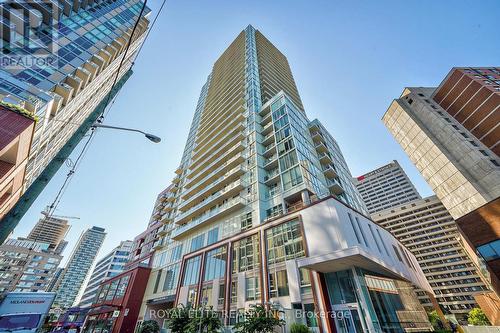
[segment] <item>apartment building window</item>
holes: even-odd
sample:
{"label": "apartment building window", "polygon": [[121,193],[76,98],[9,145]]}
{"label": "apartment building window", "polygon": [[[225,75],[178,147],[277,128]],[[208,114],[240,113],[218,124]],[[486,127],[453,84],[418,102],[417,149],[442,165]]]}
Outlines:
{"label": "apartment building window", "polygon": [[169,266],[166,270],[166,274],[163,286],[163,291],[166,291],[174,289],[177,276],[179,272],[179,264],[174,264],[176,265]]}
{"label": "apartment building window", "polygon": [[300,268],[299,270],[300,284],[301,293],[302,295],[306,294],[310,294],[312,292],[312,288],[310,276],[310,272],[309,270],[304,268]]}
{"label": "apartment building window", "polygon": [[477,247],[477,250],[486,261],[491,261],[500,258],[500,240],[497,240]]}
{"label": "apartment building window", "polygon": [[198,282],[199,274],[200,270],[201,256],[197,256],[187,260],[185,264],[185,271],[184,275],[183,286],[186,286],[195,284]]}
{"label": "apartment building window", "polygon": [[238,287],[238,285],[237,280],[231,282],[231,303],[237,303]]}
{"label": "apartment building window", "polygon": [[116,291],[118,287],[119,280],[115,280],[110,283],[110,287],[108,292],[106,296],[106,301],[112,301],[114,298]]}
{"label": "apartment building window", "polygon": [[260,235],[256,234],[234,242],[233,247],[233,254],[232,271],[233,273],[249,271],[257,268],[260,263],[260,255],[259,236]]}
{"label": "apartment building window", "polygon": [[241,224],[241,230],[246,230],[251,228],[252,226],[252,214],[251,212],[242,215]]}
{"label": "apartment building window", "polygon": [[219,229],[220,228],[216,227],[208,232],[207,239],[207,245],[210,245],[217,242],[218,239]]}
{"label": "apartment building window", "polygon": [[209,281],[218,278],[224,277],[226,268],[227,257],[227,253],[226,246],[223,246],[216,249],[209,251],[206,255],[205,268],[205,272],[204,281]]}
{"label": "apartment building window", "polygon": [[270,298],[276,297],[289,296],[289,291],[287,275],[286,270],[284,270],[275,272],[269,274],[270,294]]}
{"label": "apartment building window", "polygon": [[287,171],[282,174],[283,188],[285,191],[297,185],[302,183],[302,176],[299,165]]}
{"label": "apartment building window", "polygon": [[155,282],[154,286],[153,293],[157,293],[160,281],[162,274],[162,270],[160,269],[157,273]]}
{"label": "apartment building window", "polygon": [[268,263],[272,264],[304,256],[305,254],[303,246],[303,240],[299,222],[295,220],[281,224],[266,231],[267,246],[268,254],[267,252]]}
{"label": "apartment building window", "polygon": [[196,303],[197,299],[197,287],[190,287],[188,290],[188,294],[187,303],[188,307],[189,305],[193,306]]}
{"label": "apartment building window", "polygon": [[204,243],[204,234],[201,234],[201,235],[194,237],[191,241],[191,252],[195,251],[203,247]]}
{"label": "apartment building window", "polygon": [[224,304],[225,296],[225,292],[226,288],[225,287],[225,283],[221,282],[223,283],[220,283],[219,288],[218,300],[217,304],[219,305],[223,305]]}
{"label": "apartment building window", "polygon": [[183,244],[180,244],[172,249],[172,253],[171,258],[172,261],[176,261],[181,259],[182,253]]}
{"label": "apartment building window", "polygon": [[260,293],[259,278],[257,277],[247,277],[245,280],[245,286],[246,292],[245,290],[246,297],[246,301],[252,301],[259,300],[260,298]]}

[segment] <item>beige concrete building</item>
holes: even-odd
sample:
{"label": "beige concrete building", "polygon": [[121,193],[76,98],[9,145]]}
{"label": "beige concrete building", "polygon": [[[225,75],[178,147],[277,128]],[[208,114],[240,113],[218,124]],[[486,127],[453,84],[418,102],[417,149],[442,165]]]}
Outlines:
{"label": "beige concrete building", "polygon": [[41,242],[49,244],[50,248],[54,249],[62,244],[65,246],[67,244],[63,242],[66,235],[70,228],[67,220],[59,217],[49,216],[46,212],[42,212],[43,216],[37,223],[30,232],[27,238],[34,241]]}
{"label": "beige concrete building", "polygon": [[400,98],[393,101],[383,117],[383,122],[398,142],[452,216],[456,219],[492,201],[500,196],[500,158],[470,133],[465,127],[448,114],[436,103],[432,99],[434,88],[405,88]]}
{"label": "beige concrete building", "polygon": [[[381,332],[391,328],[399,332],[426,331],[431,329],[425,313],[409,285],[414,284],[434,295],[414,256],[388,232],[363,215],[366,209],[352,181],[352,177],[337,143],[318,120],[311,121],[307,118],[286,57],[258,31],[249,25],[230,45],[216,62],[200,95],[182,159],[171,186],[158,197],[150,226],[160,221],[163,225],[155,233],[153,267],[147,287],[139,320],[155,319],[163,328],[167,321],[154,314],[177,304],[208,305],[220,313],[226,326],[234,325],[238,311],[258,303],[267,304],[286,313],[287,326],[293,322],[303,322],[315,332],[328,332],[348,330],[352,332]],[[336,320],[327,314],[349,312],[349,318]],[[314,317],[314,311],[322,312],[323,317]]]}
{"label": "beige concrete building", "polygon": [[390,163],[365,174],[357,177],[353,179],[354,183],[358,190],[370,214],[401,204],[422,198],[415,187],[397,161],[395,160]]}
{"label": "beige concrete building", "polygon": [[[468,253],[464,248],[464,244],[455,222],[446,209],[436,196],[432,196],[422,199],[418,199],[371,214],[374,221],[389,231],[411,251],[415,256],[433,290],[436,295],[436,299],[448,314],[454,315],[460,322],[465,323],[467,314],[471,309],[478,306],[474,298],[475,295],[488,289],[483,280],[482,274],[477,265],[477,261],[470,258]],[[426,293],[419,290],[417,295],[424,306],[429,307],[433,306]]]}

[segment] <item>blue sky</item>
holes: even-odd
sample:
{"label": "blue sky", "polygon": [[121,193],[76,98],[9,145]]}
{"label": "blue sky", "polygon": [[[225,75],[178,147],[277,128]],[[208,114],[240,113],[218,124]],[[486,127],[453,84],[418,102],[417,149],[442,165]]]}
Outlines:
{"label": "blue sky", "polygon": [[[72,228],[67,238],[70,242],[66,258],[82,231],[94,225],[105,227],[108,233],[99,257],[117,245],[120,240],[130,239],[145,229],[157,194],[170,183],[180,159],[200,90],[214,62],[240,31],[250,24],[261,31],[287,56],[308,116],[320,119],[338,141],[354,176],[362,174],[395,159],[399,161],[423,196],[432,194],[429,188],[380,120],[391,101],[399,95],[405,86],[436,86],[453,66],[499,66],[500,46],[498,35],[499,1],[420,0],[408,1],[377,1],[263,0],[259,1],[185,0],[167,0],[166,6],[134,67],[134,73],[119,95],[105,122],[110,125],[140,128],[163,137],[161,144],[154,144],[134,133],[100,130],[64,196],[56,214],[78,216],[81,220],[71,220]],[[41,210],[52,201],[68,170],[63,166],[17,227],[13,236],[25,236],[37,221]],[[154,15],[160,4],[160,0],[149,0]]]}

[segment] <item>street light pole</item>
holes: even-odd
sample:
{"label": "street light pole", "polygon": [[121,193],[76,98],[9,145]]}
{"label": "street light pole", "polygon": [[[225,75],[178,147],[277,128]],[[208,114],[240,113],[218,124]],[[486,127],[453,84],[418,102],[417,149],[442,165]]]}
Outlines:
{"label": "street light pole", "polygon": [[101,124],[97,122],[96,122],[92,124],[91,128],[103,128],[121,130],[135,132],[143,134],[146,138],[155,143],[159,143],[161,140],[161,138],[155,135],[136,129],[120,127],[113,126]]}

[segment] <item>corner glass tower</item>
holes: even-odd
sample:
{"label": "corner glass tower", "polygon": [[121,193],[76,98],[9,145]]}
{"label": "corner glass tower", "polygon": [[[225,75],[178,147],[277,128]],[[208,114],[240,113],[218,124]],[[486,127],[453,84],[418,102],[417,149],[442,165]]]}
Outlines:
{"label": "corner glass tower", "polygon": [[[8,235],[93,123],[104,111],[107,105],[131,74],[129,70],[145,37],[149,22],[148,18],[149,10],[141,0],[91,0],[51,1],[1,1],[0,6],[1,21],[0,28],[0,44],[2,51],[0,58],[0,102],[13,104],[34,115],[37,120],[32,139],[23,187],[23,197],[2,221],[0,229],[0,236],[4,238]],[[111,88],[116,79],[115,87]]]}

